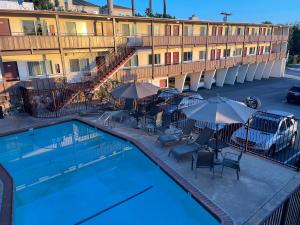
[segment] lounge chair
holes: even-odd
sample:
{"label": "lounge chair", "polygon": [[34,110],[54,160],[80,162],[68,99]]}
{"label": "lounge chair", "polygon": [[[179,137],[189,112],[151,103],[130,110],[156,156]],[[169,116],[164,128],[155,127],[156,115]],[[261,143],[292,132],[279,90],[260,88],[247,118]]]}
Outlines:
{"label": "lounge chair", "polygon": [[209,142],[209,140],[213,137],[214,131],[209,128],[205,128],[199,135],[196,139],[196,140],[190,143],[182,145],[176,146],[170,150],[168,155],[171,156],[171,155],[175,157],[178,160],[182,157],[188,154],[196,152],[202,149],[206,149]]}
{"label": "lounge chair", "polygon": [[185,123],[181,122],[181,124],[178,124],[178,129],[179,127],[182,131],[182,132],[174,134],[163,134],[158,137],[157,142],[158,142],[163,146],[172,144],[180,142],[186,140],[190,140],[192,137],[192,131],[194,127],[195,122],[191,120],[187,120],[189,121],[185,121]]}
{"label": "lounge chair", "polygon": [[241,152],[239,154],[231,152],[226,152],[224,155],[222,163],[222,169],[221,176],[223,176],[223,171],[225,166],[226,167],[231,168],[236,170],[237,180],[239,180],[240,165],[240,161],[242,157],[243,151],[239,151]]}
{"label": "lounge chair", "polygon": [[214,152],[210,151],[200,151],[198,152],[193,154],[192,161],[192,171],[194,168],[195,174],[195,178],[197,178],[197,169],[200,168],[208,168],[213,171],[213,179],[214,177]]}

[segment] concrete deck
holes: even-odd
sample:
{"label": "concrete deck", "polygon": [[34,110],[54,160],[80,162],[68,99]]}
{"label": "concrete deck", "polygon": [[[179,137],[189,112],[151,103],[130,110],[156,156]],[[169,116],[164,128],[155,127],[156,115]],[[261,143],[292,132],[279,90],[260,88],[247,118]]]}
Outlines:
{"label": "concrete deck", "polygon": [[[207,197],[228,214],[237,225],[244,224],[257,224],[280,204],[280,202],[300,184],[300,174],[290,169],[277,164],[257,157],[250,154],[244,154],[241,161],[241,167],[240,180],[238,181],[234,170],[229,169],[225,169],[222,178],[220,175],[221,168],[217,166],[214,180],[211,172],[207,169],[198,169],[198,179],[195,178],[195,174],[190,170],[191,162],[191,157],[187,157],[178,162],[173,158],[168,156],[168,152],[170,148],[162,148],[155,142],[157,137],[148,135],[144,131],[131,128],[118,124],[113,128],[114,131],[142,142],[145,146],[152,150],[154,154],[170,166],[174,170]],[[0,135],[13,130],[37,126],[41,126],[50,122],[56,122],[62,119],[37,119],[25,116],[0,120]],[[85,117],[86,121],[96,122],[96,117]],[[236,151],[233,149],[227,148],[222,151]]]}

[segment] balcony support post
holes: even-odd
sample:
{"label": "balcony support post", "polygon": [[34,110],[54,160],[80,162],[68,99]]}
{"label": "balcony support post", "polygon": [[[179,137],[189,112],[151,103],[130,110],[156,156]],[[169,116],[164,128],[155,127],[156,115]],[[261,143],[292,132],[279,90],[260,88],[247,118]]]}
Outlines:
{"label": "balcony support post", "polygon": [[263,75],[264,70],[266,66],[266,63],[264,62],[260,63],[259,63],[256,71],[254,77],[254,79],[259,80],[261,80]]}
{"label": "balcony support post", "polygon": [[112,19],[113,27],[113,33],[114,45],[114,49],[115,53],[117,53],[117,49],[116,36],[117,35],[116,32],[116,23],[115,18]]}
{"label": "balcony support post", "polygon": [[190,88],[191,90],[196,92],[198,90],[200,79],[201,79],[202,71],[200,72],[196,72],[191,74],[190,77]]}
{"label": "balcony support post", "polygon": [[238,66],[240,65],[228,68],[228,70],[225,80],[224,84],[225,82],[225,84],[234,85],[235,82],[237,78],[239,69],[240,66]]}
{"label": "balcony support post", "polygon": [[153,20],[152,18],[151,25],[151,48],[152,64],[152,79],[154,78],[154,74],[155,70],[154,65],[155,67],[155,62],[154,47],[154,27]]}
{"label": "balcony support post", "polygon": [[204,74],[204,87],[207,89],[211,89],[211,88],[213,81],[214,78],[216,73],[216,70],[208,70],[210,71],[205,71]]}
{"label": "balcony support post", "polygon": [[275,61],[269,61],[268,63],[267,61],[265,68],[263,72],[262,78],[267,79],[269,79],[271,70],[273,66],[274,62]]}
{"label": "balcony support post", "polygon": [[221,87],[223,87],[225,80],[228,70],[228,68],[223,68],[221,69],[217,69],[216,74],[216,86]]}
{"label": "balcony support post", "polygon": [[285,67],[286,59],[278,59],[280,60],[275,60],[272,68],[270,73],[270,77],[284,77],[284,73]]}
{"label": "balcony support post", "polygon": [[258,65],[259,64],[255,63],[253,64],[249,64],[249,66],[246,76],[246,81],[252,82],[254,78],[255,73],[257,69]]}
{"label": "balcony support post", "polygon": [[238,72],[236,82],[239,83],[244,83],[246,76],[249,66],[249,64],[244,64],[240,66]]}
{"label": "balcony support post", "polygon": [[185,74],[181,75],[175,76],[175,88],[181,93],[183,91],[186,78],[187,74]]}
{"label": "balcony support post", "polygon": [[57,13],[55,17],[55,18],[57,30],[58,40],[59,48],[60,52],[61,60],[63,75],[65,78],[67,75],[65,63],[64,50],[62,46],[61,32],[59,19],[59,15]]}
{"label": "balcony support post", "polygon": [[184,50],[184,22],[182,22],[182,30],[181,35],[182,33],[181,46],[181,55],[180,53],[181,57],[180,61],[181,63],[181,74],[183,74],[183,56],[184,52],[183,54]]}
{"label": "balcony support post", "polygon": [[3,79],[4,73],[4,69],[3,64],[2,57],[0,54],[0,81],[4,80]]}

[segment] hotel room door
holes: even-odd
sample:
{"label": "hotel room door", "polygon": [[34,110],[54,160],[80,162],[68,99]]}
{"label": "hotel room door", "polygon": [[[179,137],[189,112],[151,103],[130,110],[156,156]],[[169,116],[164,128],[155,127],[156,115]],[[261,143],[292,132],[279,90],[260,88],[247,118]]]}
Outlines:
{"label": "hotel room door", "polygon": [[10,36],[11,34],[9,22],[9,20],[7,19],[0,18],[0,36]]}
{"label": "hotel room door", "polygon": [[4,74],[4,76],[3,76],[6,81],[14,81],[19,80],[19,74],[18,69],[17,62],[13,61],[9,62],[3,62]]}

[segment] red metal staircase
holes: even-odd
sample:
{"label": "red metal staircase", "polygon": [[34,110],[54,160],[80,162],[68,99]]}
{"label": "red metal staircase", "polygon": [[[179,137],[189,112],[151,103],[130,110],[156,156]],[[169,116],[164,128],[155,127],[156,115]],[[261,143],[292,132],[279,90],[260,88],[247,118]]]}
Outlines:
{"label": "red metal staircase", "polygon": [[135,49],[129,47],[125,44],[121,44],[115,49],[111,50],[102,62],[97,65],[97,74],[86,81],[77,83],[66,83],[63,89],[56,90],[53,94],[53,100],[52,104],[47,109],[53,112],[58,111],[71,103],[75,98],[84,93],[94,93],[98,89],[110,78],[125,64],[127,63],[135,52]]}

